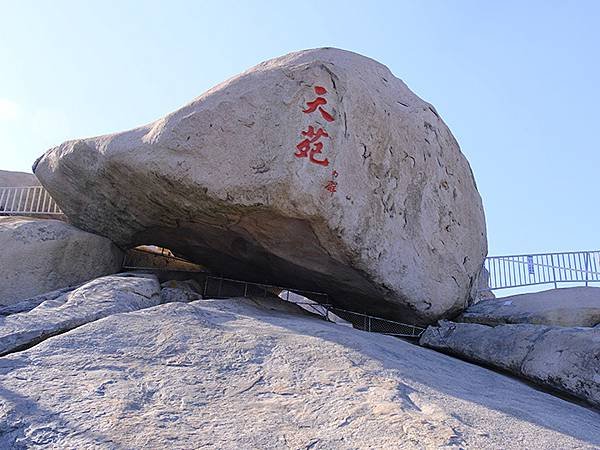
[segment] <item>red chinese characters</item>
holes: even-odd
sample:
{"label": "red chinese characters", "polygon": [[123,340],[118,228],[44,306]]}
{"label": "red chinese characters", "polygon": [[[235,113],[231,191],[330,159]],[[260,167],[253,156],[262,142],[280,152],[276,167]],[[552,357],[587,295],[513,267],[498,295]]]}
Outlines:
{"label": "red chinese characters", "polygon": [[315,93],[319,96],[314,100],[307,103],[307,108],[302,111],[307,114],[312,113],[318,110],[323,118],[327,121],[331,122],[335,120],[333,116],[322,107],[322,106],[327,104],[327,100],[320,96],[327,93],[327,91],[324,87],[320,86],[315,86],[314,89]]}
{"label": "red chinese characters", "polygon": [[326,185],[325,184],[325,189],[331,193],[332,194],[336,192],[337,192],[337,182],[335,181],[335,177],[336,179],[338,175],[338,171],[333,170],[332,175],[332,179],[328,181]]}
{"label": "red chinese characters", "polygon": [[[315,130],[315,126],[310,125],[307,130],[300,132],[306,138],[296,145],[297,152],[294,155],[299,158],[308,157],[311,162],[325,167],[329,165],[328,158],[319,159],[315,156],[323,152],[323,142],[319,141],[323,137],[329,137],[328,133],[320,127]],[[314,86],[314,93],[318,96],[315,100],[307,102],[307,108],[303,109],[303,113],[308,114],[318,111],[326,121],[331,122],[335,120],[331,114],[322,107],[327,104],[327,100],[323,97],[327,92],[326,88],[319,86]]]}
{"label": "red chinese characters", "polygon": [[322,153],[323,143],[318,141],[322,137],[328,137],[328,133],[321,128],[319,128],[315,131],[313,126],[309,126],[307,131],[302,131],[301,134],[307,137],[297,145],[296,148],[298,150],[295,154],[296,157],[309,157],[310,161],[318,165],[328,166],[329,162],[327,158],[320,160],[315,158],[316,154]]}
{"label": "red chinese characters", "polygon": [[[329,166],[329,160],[322,155],[324,147],[323,138],[329,138],[329,135],[325,129],[318,125],[310,125],[307,130],[300,131],[303,138],[296,146],[296,151],[295,156],[299,158],[308,158],[310,162],[325,167]],[[306,107],[301,110],[305,114],[309,114],[318,113],[327,122],[333,122],[335,119],[333,115],[324,108],[328,103],[327,99],[324,97],[328,90],[322,86],[314,86],[313,90],[317,96],[314,100],[306,102]],[[324,188],[332,194],[337,191],[337,183],[335,180],[337,173],[334,169],[332,177]]]}

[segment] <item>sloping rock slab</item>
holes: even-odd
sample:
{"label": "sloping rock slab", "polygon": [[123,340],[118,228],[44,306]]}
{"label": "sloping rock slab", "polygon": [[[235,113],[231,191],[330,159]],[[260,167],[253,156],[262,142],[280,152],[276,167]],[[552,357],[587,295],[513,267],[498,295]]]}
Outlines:
{"label": "sloping rock slab", "polygon": [[61,289],[60,289],[42,294],[5,306],[0,306],[0,316],[5,316],[29,311],[46,301],[55,299],[75,289],[80,286],[73,286]]}
{"label": "sloping rock slab", "polygon": [[573,287],[569,288],[552,289],[545,291],[515,295],[492,300],[485,300],[471,306],[458,317],[455,321],[491,325],[507,323],[522,323],[552,325],[571,327],[575,326],[592,327],[600,323],[600,288],[594,287]]}
{"label": "sloping rock slab", "polygon": [[280,301],[265,302],[245,300],[201,301],[190,303],[172,303],[130,313],[114,315],[50,339],[26,351],[0,358],[0,448],[90,448],[99,449],[132,448],[316,449],[381,448],[408,449],[442,448],[563,449],[592,449],[600,446],[600,414],[538,391],[505,376],[387,336],[364,333],[301,314],[296,306]]}
{"label": "sloping rock slab", "polygon": [[43,155],[34,165],[34,172],[74,225],[110,238],[122,248],[154,243],[226,277],[328,293],[333,304],[382,316],[425,323],[458,314],[471,300],[487,249],[484,213],[471,169],[450,131],[432,106],[418,97],[384,65],[355,53],[329,48],[297,52],[264,62],[208,91],[189,104],[151,124],[125,132],[66,142]]}
{"label": "sloping rock slab", "polygon": [[521,324],[515,325],[500,325],[493,327],[477,324],[455,323],[441,320],[438,327],[429,326],[420,338],[420,344],[428,347],[457,355],[473,361],[497,367],[533,381],[575,396],[600,407],[600,328],[583,328],[553,327]]}
{"label": "sloping rock slab", "polygon": [[0,217],[0,302],[0,306],[13,304],[31,297],[82,283],[97,277],[114,273],[121,269],[123,253],[107,238],[83,231],[59,220],[36,219],[21,217]]}
{"label": "sloping rock slab", "polygon": [[116,313],[132,311],[158,305],[161,300],[159,283],[157,279],[151,276],[141,277],[130,277],[108,276],[96,279],[72,291],[45,301],[29,311],[10,315],[5,317],[0,317],[0,355],[30,346],[49,337],[72,329],[87,323]]}

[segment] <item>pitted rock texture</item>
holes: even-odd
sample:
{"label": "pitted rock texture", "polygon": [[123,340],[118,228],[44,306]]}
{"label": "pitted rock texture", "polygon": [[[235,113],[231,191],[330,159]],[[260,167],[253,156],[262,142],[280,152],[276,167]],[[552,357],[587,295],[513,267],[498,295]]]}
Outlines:
{"label": "pitted rock texture", "polygon": [[460,356],[464,358],[503,369],[538,383],[567,393],[600,407],[600,329],[588,327],[555,327],[525,324],[501,325],[493,327],[478,324],[441,321],[437,327],[429,326],[420,338],[420,344],[431,348]]}
{"label": "pitted rock texture", "polygon": [[0,217],[0,302],[0,306],[10,305],[37,295],[79,284],[97,277],[117,272],[121,268],[123,253],[107,238],[86,232],[59,220],[36,219],[21,217]]}
{"label": "pitted rock texture", "polygon": [[104,318],[47,340],[27,350],[0,358],[0,449],[203,449],[526,449],[597,449],[600,445],[600,416],[598,412],[547,394],[508,377],[392,337],[357,331],[304,314],[295,306],[279,300],[230,299],[172,303]]}
{"label": "pitted rock texture", "polygon": [[432,106],[415,95],[383,65],[355,53],[329,48],[297,52],[267,61],[207,91],[191,103],[153,123],[126,132],[67,142],[46,152],[34,165],[34,172],[72,222],[85,230],[106,236],[124,248],[146,243],[164,247],[225,276],[329,293],[332,304],[388,317],[427,322],[460,312],[471,301],[487,247],[484,213],[471,169],[452,134]]}

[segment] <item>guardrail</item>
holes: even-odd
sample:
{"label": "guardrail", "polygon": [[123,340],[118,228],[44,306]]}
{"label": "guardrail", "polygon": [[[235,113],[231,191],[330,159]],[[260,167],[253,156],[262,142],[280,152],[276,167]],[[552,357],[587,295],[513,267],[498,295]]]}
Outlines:
{"label": "guardrail", "polygon": [[161,261],[158,266],[150,266],[146,263],[154,261],[140,260],[134,256],[140,253],[148,254],[146,250],[133,249],[135,254],[131,254],[132,250],[128,252],[123,262],[123,270],[170,271],[189,272],[191,276],[203,285],[202,297],[211,299],[242,297],[257,297],[261,298],[276,297],[299,306],[307,311],[317,315],[328,321],[337,322],[341,319],[349,323],[355,328],[360,330],[408,338],[418,338],[425,329],[414,325],[397,322],[335,307],[329,303],[329,296],[325,293],[296,289],[261,283],[250,282],[212,275],[205,271],[199,266],[191,268],[180,263],[184,262],[191,267],[195,265],[172,255],[160,254],[150,254],[169,261]]}
{"label": "guardrail", "polygon": [[488,257],[485,261],[485,268],[488,272],[487,286],[483,285],[479,288],[480,292],[537,285],[549,284],[557,288],[560,283],[577,283],[588,286],[592,283],[600,283],[600,251],[575,251],[569,252],[546,253]]}
{"label": "guardrail", "polygon": [[[203,294],[204,298],[258,297],[266,297],[270,294],[300,306],[304,309],[320,316],[325,320],[333,321],[333,315],[349,323],[356,329],[399,337],[418,338],[425,329],[414,325],[402,323],[336,307],[328,303],[328,295],[324,293],[286,288],[267,284],[255,283],[214,276],[206,276]],[[305,301],[290,300],[290,294],[296,294],[304,297]],[[314,300],[312,303],[308,298]]]}
{"label": "guardrail", "polygon": [[385,319],[330,306],[328,309],[330,312],[352,324],[354,328],[370,332],[380,333],[394,336],[418,338],[425,329],[414,325],[402,323]]}
{"label": "guardrail", "polygon": [[27,186],[25,187],[0,187],[0,215],[57,215],[55,216],[63,215],[63,213],[47,191],[41,186]]}

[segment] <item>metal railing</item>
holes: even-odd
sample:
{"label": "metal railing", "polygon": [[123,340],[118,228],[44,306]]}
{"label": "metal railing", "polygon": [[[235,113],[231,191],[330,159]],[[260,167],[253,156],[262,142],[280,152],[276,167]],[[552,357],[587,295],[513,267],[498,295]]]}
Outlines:
{"label": "metal railing", "polygon": [[41,186],[27,186],[25,187],[0,187],[0,215],[62,215],[63,213],[47,191]]}
{"label": "metal railing", "polygon": [[486,258],[484,265],[488,272],[487,287],[485,281],[479,289],[480,292],[537,285],[549,284],[557,288],[560,283],[575,283],[588,286],[592,283],[600,283],[600,251],[576,251],[574,252],[566,252],[516,255],[504,256],[495,256]]}
{"label": "metal railing", "polygon": [[[203,294],[204,298],[258,297],[266,297],[270,294],[297,305],[308,311],[321,317],[326,320],[335,322],[334,317],[340,318],[349,323],[356,329],[399,337],[418,338],[425,329],[414,325],[402,323],[336,307],[328,303],[328,295],[324,293],[311,291],[292,289],[266,284],[256,283],[214,276],[206,276]],[[304,297],[305,301],[289,299],[294,294]]]}
{"label": "metal railing", "polygon": [[296,294],[304,298],[311,298],[315,299],[315,303],[303,302],[314,306],[313,311],[324,318],[323,309],[317,308],[319,306],[327,307],[328,303],[328,295],[320,292],[292,289],[268,284],[250,282],[215,276],[206,276],[203,293],[203,298],[216,298],[249,297],[256,297],[263,298],[271,296],[278,296],[282,292],[286,292],[282,299],[294,303],[298,303],[290,299],[291,294]]}
{"label": "metal railing", "polygon": [[418,338],[425,329],[414,325],[402,323],[351,311],[335,307],[328,307],[330,312],[352,324],[354,328],[370,332],[380,333],[394,336]]}

